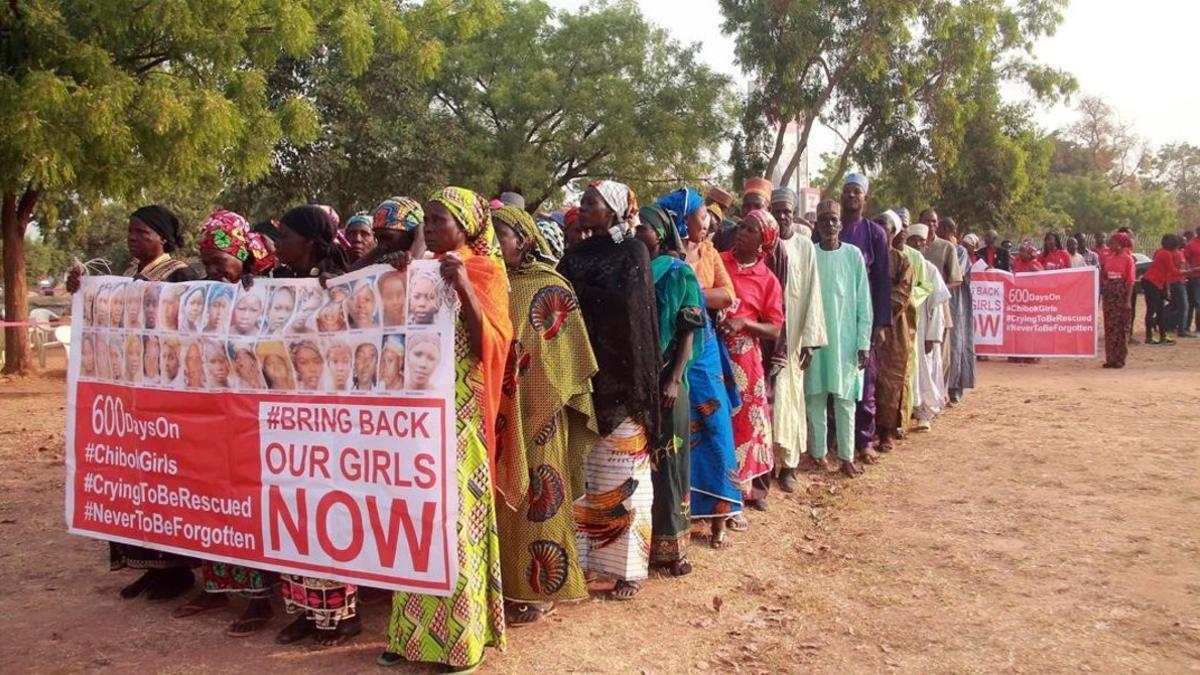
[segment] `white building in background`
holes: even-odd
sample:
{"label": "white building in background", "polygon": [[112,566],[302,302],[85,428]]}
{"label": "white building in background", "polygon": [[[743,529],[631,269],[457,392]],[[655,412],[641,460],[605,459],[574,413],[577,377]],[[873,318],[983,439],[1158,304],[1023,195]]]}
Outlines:
{"label": "white building in background", "polygon": [[785,130],[783,149],[779,164],[768,178],[777,186],[793,188],[798,196],[797,210],[800,215],[815,211],[820,198],[820,189],[811,188],[809,182],[809,156],[807,146],[801,156],[798,165],[786,185],[781,183],[781,179],[789,162],[799,147],[803,130],[803,125],[798,119],[788,124]]}

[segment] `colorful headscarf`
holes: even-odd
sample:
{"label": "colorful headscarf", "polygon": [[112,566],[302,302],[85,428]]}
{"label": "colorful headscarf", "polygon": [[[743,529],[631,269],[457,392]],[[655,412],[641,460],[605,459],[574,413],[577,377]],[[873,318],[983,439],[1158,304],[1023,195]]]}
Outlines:
{"label": "colorful headscarf", "polygon": [[559,224],[552,220],[544,218],[538,218],[535,223],[549,246],[550,253],[556,261],[562,257],[565,246],[565,241],[563,229]]}
{"label": "colorful headscarf", "polygon": [[423,224],[424,216],[422,205],[414,199],[403,196],[394,196],[378,204],[372,214],[372,229],[385,229],[405,231],[412,231]]}
{"label": "colorful headscarf", "polygon": [[678,229],[678,221],[674,214],[663,206],[660,200],[659,204],[644,207],[639,210],[639,218],[641,223],[650,227],[655,231],[660,241],[660,253],[667,252],[681,253],[683,249],[682,239]]}
{"label": "colorful headscarf", "polygon": [[553,265],[557,259],[554,255],[550,245],[543,235],[541,230],[530,215],[522,209],[514,205],[506,205],[492,211],[492,216],[495,221],[502,223],[512,229],[523,242],[531,243],[527,260],[531,258]]}
{"label": "colorful headscarf", "polygon": [[687,238],[687,219],[689,218],[703,207],[703,199],[699,193],[686,187],[678,189],[659,199],[657,205],[670,212],[681,238]]}
{"label": "colorful headscarf", "polygon": [[349,230],[352,226],[359,225],[363,225],[372,230],[372,218],[369,214],[363,213],[359,213],[349,218],[345,224],[344,229]]}
{"label": "colorful headscarf", "polygon": [[322,204],[313,204],[325,212],[336,229],[341,223],[339,214],[333,206]]}
{"label": "colorful headscarf", "polygon": [[775,218],[767,210],[755,210],[745,215],[742,220],[743,223],[752,222],[756,223],[760,226],[762,233],[762,241],[759,252],[760,260],[773,252],[779,237],[779,226]]}
{"label": "colorful headscarf", "polygon": [[503,265],[502,255],[491,220],[491,211],[486,200],[475,192],[461,187],[448,187],[432,194],[429,201],[441,203],[451,214],[465,232],[468,244],[475,254],[493,259]]}
{"label": "colorful headscarf", "polygon": [[275,257],[269,252],[260,234],[251,230],[245,218],[233,211],[221,210],[212,214],[204,225],[200,245],[201,250],[208,249],[231,255],[245,265],[250,259],[252,274],[261,274],[273,268],[276,263]]}

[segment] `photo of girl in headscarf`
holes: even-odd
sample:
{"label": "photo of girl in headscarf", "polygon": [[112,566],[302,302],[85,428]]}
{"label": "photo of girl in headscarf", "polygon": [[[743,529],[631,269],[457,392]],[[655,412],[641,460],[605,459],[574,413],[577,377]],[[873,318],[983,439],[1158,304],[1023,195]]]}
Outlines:
{"label": "photo of girl in headscarf", "polygon": [[154,334],[142,337],[143,345],[142,353],[143,385],[157,386],[160,382],[160,361],[161,357],[160,338]]}
{"label": "photo of girl in headscarf", "polygon": [[111,361],[109,356],[106,336],[99,333],[93,335],[93,346],[95,362],[95,369],[94,378],[100,381],[111,381]]}
{"label": "photo of girl in headscarf", "polygon": [[297,294],[298,302],[294,317],[285,330],[289,334],[306,334],[314,332],[316,328],[315,322],[317,311],[321,306],[324,294],[319,287],[301,287]]}
{"label": "photo of girl in headscarf", "polygon": [[168,284],[161,295],[159,305],[158,327],[162,330],[179,331],[179,317],[182,301],[182,295],[188,290],[186,286],[179,284]]}
{"label": "photo of girl in headscarf", "polygon": [[267,313],[263,333],[270,335],[278,335],[290,319],[296,306],[296,293],[291,287],[279,287],[273,291],[267,304]]}
{"label": "photo of girl in headscarf", "polygon": [[84,293],[82,313],[83,323],[84,327],[92,327],[95,325],[94,320],[94,305],[98,292],[97,286],[90,286]]}
{"label": "photo of girl in headscarf", "polygon": [[143,298],[142,297],[142,282],[134,280],[128,283],[126,290],[124,306],[124,327],[131,329],[136,329],[142,327],[141,315]]}
{"label": "photo of girl in headscarf", "polygon": [[163,386],[171,388],[179,388],[181,384],[180,378],[181,364],[181,343],[178,337],[172,336],[163,336],[161,343],[161,374]]}
{"label": "photo of girl in headscarf", "polygon": [[204,352],[202,343],[197,339],[184,341],[182,348],[183,364],[183,380],[185,388],[192,389],[204,389],[206,381],[204,367]]}
{"label": "photo of girl in headscarf", "polygon": [[127,282],[121,282],[112,284],[109,300],[109,316],[107,326],[117,328],[124,326],[124,315],[125,293]]}
{"label": "photo of girl in headscarf", "polygon": [[380,275],[378,279],[378,290],[382,306],[382,322],[385,327],[402,326],[405,322],[405,311],[407,287],[406,273],[398,271],[391,271]]}
{"label": "photo of girl in headscarf", "polygon": [[83,335],[81,340],[80,359],[80,377],[89,378],[96,376],[96,356],[94,342],[94,336],[89,333]]}
{"label": "photo of girl in headscarf", "polygon": [[353,371],[353,360],[350,346],[343,338],[332,338],[326,341],[325,358],[329,373],[329,390],[335,392],[344,392],[349,390]]}
{"label": "photo of girl in headscarf", "polygon": [[103,327],[108,326],[110,301],[112,289],[111,284],[101,284],[97,290],[94,298],[91,325],[97,327]]}
{"label": "photo of girl in headscarf", "polygon": [[317,312],[316,325],[318,331],[323,333],[332,332],[344,332],[348,327],[344,300],[331,300]]}
{"label": "photo of girl in headscarf", "polygon": [[374,287],[375,277],[368,277],[355,283],[349,302],[349,323],[351,328],[359,329],[377,327],[379,323],[378,308],[379,304]]}
{"label": "photo of girl in headscarf", "polygon": [[361,342],[354,350],[354,368],[353,391],[372,391],[376,388],[377,376],[377,368],[379,349],[375,344],[368,342]]}
{"label": "photo of girl in headscarf", "polygon": [[230,363],[225,350],[224,342],[207,337],[203,342],[206,381],[208,390],[230,389]]}
{"label": "photo of girl in headscarf", "polygon": [[408,299],[408,319],[410,324],[428,325],[434,322],[439,307],[440,287],[440,280],[435,272],[426,270],[419,272],[413,272],[409,280]]}
{"label": "photo of girl in headscarf", "polygon": [[149,330],[157,329],[158,323],[159,299],[163,284],[160,282],[144,282],[141,301],[144,327]]}
{"label": "photo of girl in headscarf", "polygon": [[262,367],[262,371],[267,388],[271,390],[295,390],[295,380],[287,349],[282,341],[264,341],[257,343],[255,350]]}
{"label": "photo of girl in headscarf", "polygon": [[202,331],[204,314],[206,289],[204,285],[196,284],[189,287],[182,297],[179,321],[179,330],[184,333],[197,334]]}
{"label": "photo of girl in headscarf", "polygon": [[258,334],[263,313],[266,303],[263,296],[261,286],[255,286],[249,289],[242,288],[239,292],[239,296],[234,307],[229,329],[230,335],[247,336],[253,336]]}
{"label": "photo of girl in headscarf", "polygon": [[233,303],[234,286],[227,284],[215,284],[210,287],[208,294],[208,303],[204,333],[224,333],[229,323],[230,314]]}
{"label": "photo of girl in headscarf", "polygon": [[321,350],[314,340],[302,339],[289,343],[289,352],[295,371],[298,388],[309,391],[321,391],[325,364]]}
{"label": "photo of girl in headscarf", "polygon": [[405,351],[405,335],[394,334],[384,336],[379,361],[378,388],[383,391],[398,391],[405,388],[405,373],[404,369]]}
{"label": "photo of girl in headscarf", "polygon": [[436,333],[414,333],[407,336],[406,345],[407,350],[405,370],[408,388],[414,390],[428,390],[432,388],[433,384],[432,380],[442,361],[440,336]]}
{"label": "photo of girl in headscarf", "polygon": [[253,343],[241,341],[229,341],[227,345],[227,355],[232,364],[234,377],[233,382],[234,388],[243,391],[257,391],[265,388],[261,366],[255,353]]}
{"label": "photo of girl in headscarf", "polygon": [[124,378],[124,342],[121,335],[109,335],[106,341],[110,370],[110,378],[112,382],[119,383],[123,382]]}

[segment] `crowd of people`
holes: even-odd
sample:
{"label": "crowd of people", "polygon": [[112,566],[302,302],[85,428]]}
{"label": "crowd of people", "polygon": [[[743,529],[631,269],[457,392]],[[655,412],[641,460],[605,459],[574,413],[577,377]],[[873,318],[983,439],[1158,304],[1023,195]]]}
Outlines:
{"label": "crowd of people", "polygon": [[[392,595],[387,648],[378,663],[431,662],[466,671],[482,662],[486,646],[503,646],[507,627],[539,622],[561,603],[588,598],[590,582],[608,579],[613,601],[634,600],[653,569],[670,578],[692,572],[687,550],[694,539],[721,550],[752,525],[749,511],[767,511],[771,489],[796,492],[801,470],[857,476],[912,433],[928,432],[945,408],[956,405],[976,383],[970,274],[981,266],[1017,272],[1094,264],[1104,269],[1105,328],[1126,337],[1133,277],[1130,237],[1117,232],[1107,246],[1047,234],[1040,254],[1026,241],[1013,256],[994,232],[961,235],[954,221],[928,208],[914,221],[903,207],[868,218],[869,179],[851,173],[838,200],[821,201],[813,213],[799,213],[796,193],[759,177],[746,181],[736,213],[733,194],[681,188],[641,207],[629,187],[607,179],[589,185],[576,208],[531,217],[520,194],[504,193],[493,201],[456,186],[440,190],[424,201],[395,196],[341,224],[332,208],[307,204],[253,227],[237,213],[218,212],[200,229],[200,258],[206,279],[250,285],[254,277],[327,278],[379,262],[404,270],[413,259],[439,259],[442,280],[461,300],[455,352],[459,499],[457,584],[447,598],[398,591]],[[193,567],[201,567],[202,588],[173,613],[179,619],[228,607],[234,592],[250,600],[227,634],[253,635],[272,619],[272,593],[281,592],[287,611],[300,615],[277,634],[278,642],[335,645],[360,632],[359,607],[389,594],[340,581],[273,573],[113,543],[110,567],[146,570],[120,594],[163,600],[183,595],[195,584]],[[124,276],[150,281],[183,282],[198,276],[172,253],[180,246],[182,224],[167,208],[149,205],[130,217],[128,243],[134,261]],[[1146,301],[1158,318],[1177,271],[1156,257]],[[1109,366],[1124,365],[1124,342],[1109,345]],[[1165,261],[1177,250],[1164,241]],[[67,288],[79,288],[75,269]]]}

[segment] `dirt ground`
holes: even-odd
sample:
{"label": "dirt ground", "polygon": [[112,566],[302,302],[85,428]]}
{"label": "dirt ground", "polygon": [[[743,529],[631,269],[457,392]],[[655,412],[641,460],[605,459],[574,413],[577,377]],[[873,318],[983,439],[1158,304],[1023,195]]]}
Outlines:
{"label": "dirt ground", "polygon": [[[928,435],[913,438],[860,480],[813,480],[804,495],[772,494],[770,513],[754,515],[752,529],[725,552],[693,547],[694,574],[684,579],[654,579],[633,603],[596,599],[564,608],[538,626],[510,630],[506,652],[490,651],[483,672],[656,673],[898,672],[931,673],[1097,671],[1101,672],[1200,672],[1200,462],[1195,392],[1200,366],[1200,339],[1172,347],[1135,347],[1125,371],[1103,370],[1098,362],[979,363],[979,386],[963,405],[947,412]],[[135,573],[109,573],[103,543],[66,534],[63,519],[63,378],[61,358],[57,370],[36,378],[0,381],[0,543],[0,662],[6,672],[370,672],[383,643],[387,605],[365,606],[366,629],[358,639],[334,650],[274,645],[272,635],[285,621],[279,617],[258,637],[236,641],[222,636],[233,610],[178,621],[169,617],[174,605],[120,600],[116,593]]]}

